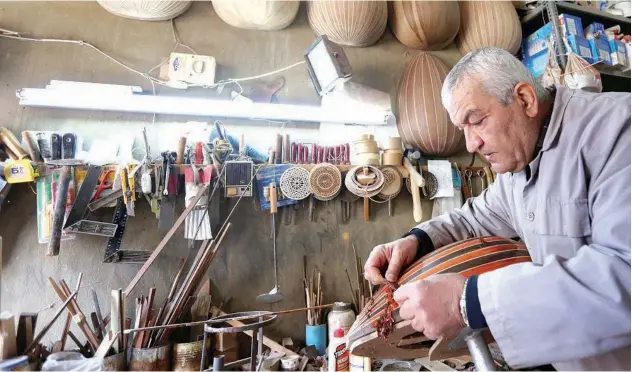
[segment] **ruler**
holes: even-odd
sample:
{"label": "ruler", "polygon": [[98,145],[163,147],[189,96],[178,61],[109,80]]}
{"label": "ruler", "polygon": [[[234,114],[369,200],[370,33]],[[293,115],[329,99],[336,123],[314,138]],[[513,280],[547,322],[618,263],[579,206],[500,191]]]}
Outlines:
{"label": "ruler", "polygon": [[112,221],[117,227],[115,234],[109,238],[107,243],[103,262],[108,263],[144,263],[153,251],[141,250],[122,250],[121,247],[126,225],[128,218],[126,207],[122,198],[118,198]]}
{"label": "ruler", "polygon": [[80,221],[64,229],[64,231],[71,232],[80,233],[103,236],[111,237],[115,236],[118,225],[116,224],[97,221],[84,220],[80,220]]}

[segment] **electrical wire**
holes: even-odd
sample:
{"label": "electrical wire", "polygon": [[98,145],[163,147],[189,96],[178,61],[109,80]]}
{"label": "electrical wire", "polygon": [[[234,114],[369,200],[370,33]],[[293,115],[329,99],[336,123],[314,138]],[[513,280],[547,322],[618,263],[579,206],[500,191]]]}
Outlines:
{"label": "electrical wire", "polygon": [[[150,75],[151,72],[166,62],[164,61],[154,67],[147,73],[142,72],[122,62],[90,43],[85,41],[68,39],[42,38],[25,37],[18,32],[0,28],[0,37],[23,41],[60,43],[67,44],[74,44],[87,47],[95,51],[129,71],[142,77],[148,80],[153,84],[157,84],[178,89],[177,87],[172,86],[171,82],[161,80]],[[258,79],[286,71],[292,68],[296,67],[305,63],[305,61],[301,61],[273,71],[253,76],[240,78],[232,78],[220,81],[212,85],[196,84],[190,84],[184,83],[186,87],[194,87],[213,88],[229,84],[236,84],[240,89],[240,95],[243,91],[243,87],[238,83],[240,82]],[[174,50],[179,46],[182,46],[197,54],[194,49],[187,45],[180,42],[175,28],[175,24],[172,21],[172,35],[176,44]]]}

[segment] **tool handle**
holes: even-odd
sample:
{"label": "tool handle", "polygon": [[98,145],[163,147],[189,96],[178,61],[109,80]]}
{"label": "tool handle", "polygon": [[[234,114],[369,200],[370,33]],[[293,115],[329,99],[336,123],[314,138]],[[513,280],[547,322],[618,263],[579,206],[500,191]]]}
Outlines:
{"label": "tool handle", "polygon": [[404,164],[407,169],[409,173],[409,178],[410,176],[412,182],[413,178],[418,187],[423,187],[425,186],[425,182],[422,176],[415,168],[407,157],[404,157]]}
{"label": "tool handle", "polygon": [[345,145],[345,164],[350,164],[350,145],[351,144],[347,143]]}
{"label": "tool handle", "polygon": [[178,145],[176,159],[176,164],[180,165],[183,164],[184,156],[184,152],[186,144],[186,137],[180,137],[178,141]]}
{"label": "tool handle", "polygon": [[283,151],[283,163],[286,164],[290,162],[290,139],[288,134],[285,134],[284,138]]}
{"label": "tool handle", "polygon": [[22,148],[19,142],[12,132],[6,128],[2,127],[0,130],[0,140],[5,146],[9,150],[14,154],[18,161],[30,157]]}
{"label": "tool handle", "polygon": [[46,255],[51,256],[55,256],[59,255],[62,232],[62,228],[65,214],[70,178],[70,166],[65,166],[61,168],[60,180],[56,191],[56,195],[53,212],[53,219],[50,238],[47,249]]}
{"label": "tool handle", "polygon": [[270,208],[270,212],[274,214],[275,213],[277,213],[277,194],[276,185],[275,183],[271,183],[269,187],[269,192]]}
{"label": "tool handle", "polygon": [[32,161],[34,161],[38,162],[42,160],[41,157],[39,150],[33,138],[29,132],[27,131],[23,131],[22,133],[22,137],[26,145],[27,149],[27,150]]}
{"label": "tool handle", "polygon": [[[421,204],[420,187],[417,183],[415,177],[410,177],[411,185],[411,192],[413,200],[413,215],[415,222],[421,223],[423,215]],[[404,158],[406,162],[409,159]]]}
{"label": "tool handle", "polygon": [[281,163],[282,155],[282,148],[283,138],[281,134],[277,134],[276,141],[275,153],[275,157],[274,161],[277,165]]}
{"label": "tool handle", "polygon": [[369,221],[370,217],[369,203],[369,199],[368,197],[364,197],[364,219],[367,223]]}
{"label": "tool handle", "polygon": [[242,132],[240,139],[239,148],[239,153],[243,155],[246,155],[246,145],[245,136]]}
{"label": "tool handle", "polygon": [[269,157],[268,160],[268,164],[272,164],[274,163],[275,155],[275,151],[270,151]]}

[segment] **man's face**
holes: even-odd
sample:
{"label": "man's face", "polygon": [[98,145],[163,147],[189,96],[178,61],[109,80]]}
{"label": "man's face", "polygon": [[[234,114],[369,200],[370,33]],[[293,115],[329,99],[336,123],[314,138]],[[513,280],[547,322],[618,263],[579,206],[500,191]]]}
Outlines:
{"label": "man's face", "polygon": [[517,99],[508,105],[503,105],[498,98],[485,92],[477,81],[470,79],[465,79],[453,92],[451,102],[448,112],[452,121],[459,129],[463,130],[466,140],[467,150],[472,153],[479,152],[491,163],[492,170],[498,173],[519,172],[528,165],[535,142],[533,140],[533,123]]}

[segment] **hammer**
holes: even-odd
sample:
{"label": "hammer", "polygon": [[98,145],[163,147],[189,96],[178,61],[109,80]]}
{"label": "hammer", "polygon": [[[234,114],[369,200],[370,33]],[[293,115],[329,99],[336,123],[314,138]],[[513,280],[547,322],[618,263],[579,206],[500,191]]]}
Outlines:
{"label": "hammer", "polygon": [[56,192],[53,209],[51,233],[46,253],[49,256],[55,256],[59,255],[61,239],[66,207],[68,190],[71,177],[71,166],[85,165],[82,161],[74,159],[60,159],[58,160],[53,160],[46,163],[48,165],[61,166],[61,175]]}

